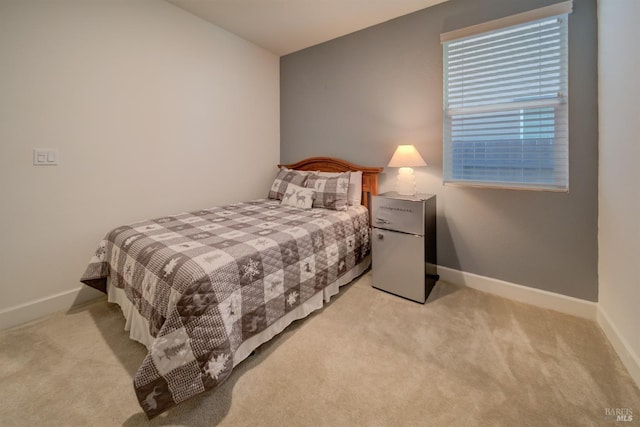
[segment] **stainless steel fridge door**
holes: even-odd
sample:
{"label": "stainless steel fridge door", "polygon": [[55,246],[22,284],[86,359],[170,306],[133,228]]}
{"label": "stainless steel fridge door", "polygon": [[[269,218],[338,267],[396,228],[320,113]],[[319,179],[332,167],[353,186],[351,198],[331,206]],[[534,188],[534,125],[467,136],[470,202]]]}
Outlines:
{"label": "stainless steel fridge door", "polygon": [[425,231],[425,224],[424,201],[416,199],[417,200],[398,199],[380,196],[373,196],[372,201],[372,212],[373,222],[372,226],[389,230],[393,230],[413,234],[424,235]]}
{"label": "stainless steel fridge door", "polygon": [[373,228],[372,245],[372,283],[374,287],[417,302],[424,303],[426,299],[425,278],[425,268],[424,239],[420,236]]}

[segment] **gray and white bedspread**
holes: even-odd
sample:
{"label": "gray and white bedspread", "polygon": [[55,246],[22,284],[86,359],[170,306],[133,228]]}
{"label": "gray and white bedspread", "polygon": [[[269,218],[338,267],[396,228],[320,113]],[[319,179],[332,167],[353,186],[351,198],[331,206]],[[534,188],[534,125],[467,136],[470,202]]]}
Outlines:
{"label": "gray and white bedspread", "polygon": [[368,211],[363,206],[354,206],[345,211],[318,209],[305,210],[282,206],[275,200],[259,200],[150,220],[120,227],[108,233],[97,250],[80,281],[106,292],[106,283],[122,289],[140,314],[148,321],[150,334],[155,340],[134,378],[134,386],[140,405],[150,418],[186,399],[218,385],[228,377],[233,366],[234,352],[242,342],[260,332],[365,259],[370,252]]}

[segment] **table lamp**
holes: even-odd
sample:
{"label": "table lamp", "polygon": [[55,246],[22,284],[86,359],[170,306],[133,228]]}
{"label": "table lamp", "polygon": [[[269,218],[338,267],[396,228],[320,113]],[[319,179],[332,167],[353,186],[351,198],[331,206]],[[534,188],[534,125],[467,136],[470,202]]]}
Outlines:
{"label": "table lamp", "polygon": [[410,195],[412,196],[416,194],[415,183],[415,179],[413,167],[426,166],[427,164],[418,152],[413,145],[399,145],[395,151],[390,161],[387,166],[400,168],[398,172],[396,187],[398,194],[403,195]]}

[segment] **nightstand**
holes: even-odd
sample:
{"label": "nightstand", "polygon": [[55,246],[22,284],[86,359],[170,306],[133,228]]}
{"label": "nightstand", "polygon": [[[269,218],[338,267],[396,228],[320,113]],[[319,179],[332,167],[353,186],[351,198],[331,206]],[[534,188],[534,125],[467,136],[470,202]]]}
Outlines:
{"label": "nightstand", "polygon": [[374,287],[423,304],[439,278],[437,274],[436,237],[436,195],[418,194],[414,196],[404,196],[392,191],[372,196],[372,282]]}

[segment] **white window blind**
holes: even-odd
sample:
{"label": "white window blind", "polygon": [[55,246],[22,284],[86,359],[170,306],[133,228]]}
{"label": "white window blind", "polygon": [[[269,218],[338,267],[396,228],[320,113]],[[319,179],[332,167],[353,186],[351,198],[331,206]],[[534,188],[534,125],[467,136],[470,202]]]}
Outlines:
{"label": "white window blind", "polygon": [[444,83],[443,176],[444,182],[496,187],[557,190],[562,192],[568,189],[568,15],[561,14],[444,42]]}

